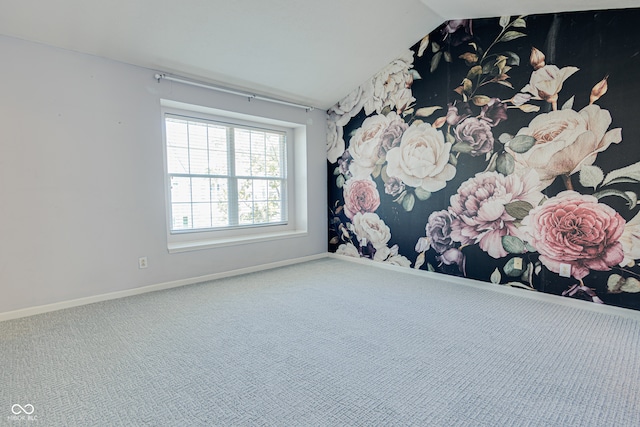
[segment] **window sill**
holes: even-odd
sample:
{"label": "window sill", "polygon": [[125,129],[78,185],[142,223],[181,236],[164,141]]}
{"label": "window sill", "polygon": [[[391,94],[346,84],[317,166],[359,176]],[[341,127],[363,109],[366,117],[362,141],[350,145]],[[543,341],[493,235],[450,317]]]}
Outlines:
{"label": "window sill", "polygon": [[208,249],[247,244],[265,242],[306,236],[308,234],[306,230],[295,230],[282,232],[265,234],[256,234],[239,237],[233,237],[218,239],[196,240],[181,242],[168,243],[168,253],[177,253]]}

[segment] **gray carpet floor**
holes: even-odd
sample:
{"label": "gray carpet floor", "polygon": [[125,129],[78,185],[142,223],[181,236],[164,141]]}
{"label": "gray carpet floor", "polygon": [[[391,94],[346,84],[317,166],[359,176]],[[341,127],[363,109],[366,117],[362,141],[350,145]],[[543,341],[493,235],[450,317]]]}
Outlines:
{"label": "gray carpet floor", "polygon": [[[640,320],[489,290],[498,285],[486,284],[488,290],[326,257],[316,261],[189,286],[88,305],[0,323],[0,425],[85,426],[571,426],[640,426]],[[24,406],[34,418],[25,420]]]}

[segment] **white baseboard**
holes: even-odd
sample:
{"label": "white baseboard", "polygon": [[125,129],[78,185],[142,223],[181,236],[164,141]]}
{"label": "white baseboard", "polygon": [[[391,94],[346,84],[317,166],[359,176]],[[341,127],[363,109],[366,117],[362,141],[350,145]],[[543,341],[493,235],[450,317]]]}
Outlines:
{"label": "white baseboard", "polygon": [[136,288],[76,299],[32,307],[1,313],[0,314],[0,322],[59,310],[104,301],[116,299],[151,292],[193,284],[260,271],[291,265],[327,257],[327,253],[320,254],[253,266],[229,271],[202,276],[184,279]]}

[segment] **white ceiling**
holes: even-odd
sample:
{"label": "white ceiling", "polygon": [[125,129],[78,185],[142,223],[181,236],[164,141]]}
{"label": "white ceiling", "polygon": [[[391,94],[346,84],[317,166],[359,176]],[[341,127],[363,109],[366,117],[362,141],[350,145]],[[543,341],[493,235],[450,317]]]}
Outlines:
{"label": "white ceiling", "polygon": [[189,78],[326,109],[332,105],[447,19],[613,8],[640,7],[640,0],[486,0],[480,1],[456,0],[200,0],[0,0],[0,34],[10,36],[95,55]]}

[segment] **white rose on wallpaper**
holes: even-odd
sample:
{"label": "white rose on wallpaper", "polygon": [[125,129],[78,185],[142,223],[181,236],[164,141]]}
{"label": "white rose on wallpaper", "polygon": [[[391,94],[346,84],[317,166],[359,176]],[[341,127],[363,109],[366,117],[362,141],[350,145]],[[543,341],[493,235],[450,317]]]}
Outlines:
{"label": "white rose on wallpaper", "polygon": [[329,109],[328,113],[335,117],[336,126],[345,126],[350,120],[352,118],[358,114],[366,102],[369,102],[373,94],[373,87],[372,80],[369,80],[358,87],[350,93],[344,98]]}
{"label": "white rose on wallpaper", "polygon": [[345,150],[345,143],[343,135],[343,127],[337,125],[335,120],[336,118],[334,114],[330,114],[327,120],[327,159],[331,164],[336,163],[338,158],[340,158]]}
{"label": "white rose on wallpaper", "polygon": [[623,266],[631,265],[635,260],[640,259],[640,213],[625,224],[624,230],[619,240],[622,245],[624,254],[624,258],[620,265]]}
{"label": "white rose on wallpaper", "polygon": [[374,112],[380,114],[386,106],[401,112],[408,108],[415,100],[410,89],[413,82],[413,74],[409,71],[413,66],[414,54],[412,50],[408,50],[399,58],[393,61],[374,76],[371,81],[373,91],[372,95],[365,101],[364,106],[365,112],[368,116]]}
{"label": "white rose on wallpaper", "polygon": [[341,244],[338,248],[335,253],[339,255],[341,255],[359,258],[360,254],[357,248],[353,244],[349,242],[350,243]]}
{"label": "white rose on wallpaper", "polygon": [[559,175],[570,175],[579,171],[584,166],[592,165],[596,159],[597,154],[605,150],[613,143],[618,143],[622,141],[621,128],[607,130],[611,122],[611,116],[609,112],[594,104],[584,108],[579,112],[569,109],[560,110],[538,115],[532,120],[528,126],[519,130],[517,135],[526,135],[534,137],[536,141],[535,145],[525,153],[515,153],[506,148],[514,157],[516,173],[521,173],[533,169],[537,171],[544,188],[548,187]]}
{"label": "white rose on wallpaper", "polygon": [[387,243],[391,237],[390,229],[378,215],[374,213],[357,213],[352,220],[352,225],[353,231],[361,242],[365,239],[367,243],[371,243],[375,249],[386,248]]}
{"label": "white rose on wallpaper", "polygon": [[435,129],[427,123],[420,123],[414,122],[404,133],[399,146],[391,149],[387,153],[387,174],[391,177],[399,178],[407,185],[416,188],[420,187],[428,192],[435,192],[445,187],[447,181],[451,180],[456,175],[456,168],[449,163],[450,153],[452,144],[445,141],[444,136],[441,131]]}
{"label": "white rose on wallpaper", "polygon": [[382,144],[385,133],[391,121],[390,117],[379,114],[366,118],[361,127],[357,129],[353,136],[350,140],[348,149],[352,159],[349,169],[353,177],[362,178],[369,176],[376,166],[380,158],[380,148]]}

